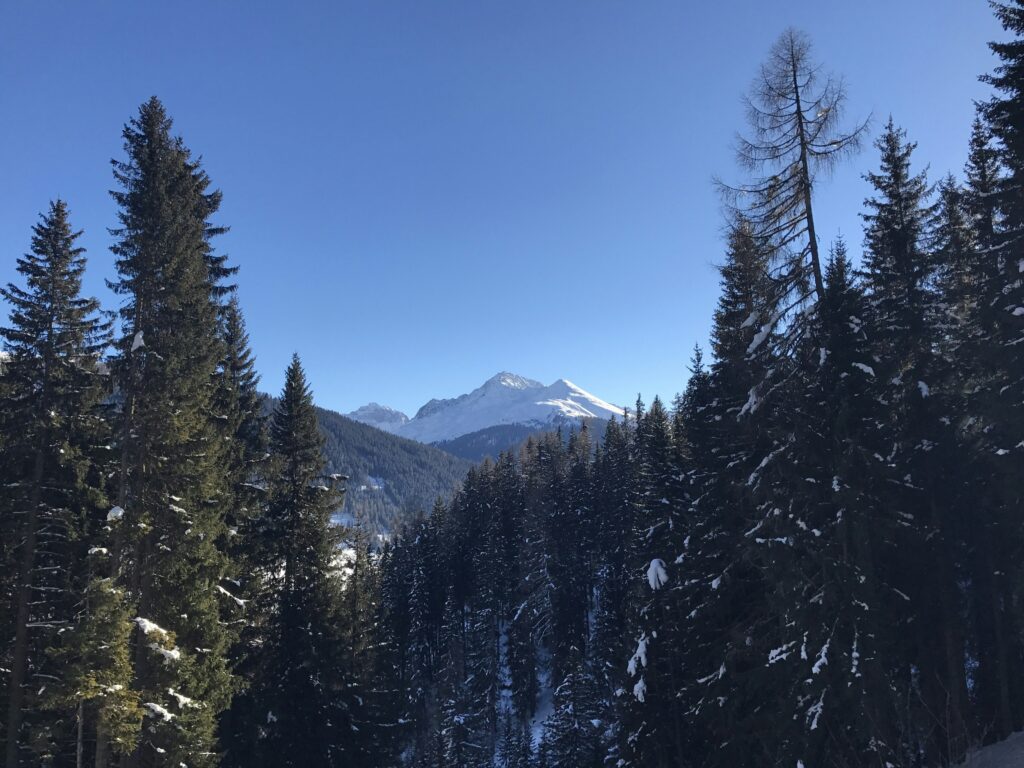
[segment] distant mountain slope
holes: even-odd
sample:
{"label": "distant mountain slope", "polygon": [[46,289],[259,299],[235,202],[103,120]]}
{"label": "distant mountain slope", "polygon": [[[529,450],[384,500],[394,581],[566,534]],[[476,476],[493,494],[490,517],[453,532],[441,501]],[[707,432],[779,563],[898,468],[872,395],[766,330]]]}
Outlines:
{"label": "distant mountain slope", "polygon": [[[326,472],[348,475],[349,479],[342,516],[349,521],[361,516],[373,531],[382,533],[396,530],[400,523],[421,511],[428,512],[438,497],[449,498],[473,465],[472,461],[458,457],[436,447],[403,438],[358,422],[332,410],[316,408],[319,424],[325,439]],[[269,414],[277,400],[265,395],[265,410]]]}
{"label": "distant mountain slope", "polygon": [[325,455],[329,471],[349,475],[344,514],[353,518],[359,513],[376,531],[394,530],[397,523],[421,511],[428,511],[437,497],[449,497],[473,465],[470,461],[454,456],[438,448],[399,437],[353,420],[333,411],[317,408],[320,425],[325,437]]}
{"label": "distant mountain slope", "polygon": [[577,425],[588,419],[607,420],[613,417],[622,417],[623,409],[604,401],[565,379],[560,379],[550,385],[503,371],[472,391],[455,398],[430,400],[410,419],[400,412],[372,403],[353,412],[350,417],[396,434],[426,443],[442,443],[458,454],[480,458],[477,450],[463,450],[460,446],[492,439],[508,448],[510,436]]}
{"label": "distant mountain slope", "polygon": [[[519,424],[509,424],[490,427],[446,441],[442,441],[434,444],[439,448],[458,457],[477,463],[487,458],[495,459],[504,451],[515,451],[532,436],[538,436],[557,428],[557,425],[542,427]],[[602,419],[587,419],[583,421],[591,431],[593,439],[602,439],[609,421]],[[563,426],[567,438],[570,431],[579,429],[579,424],[573,423]]]}
{"label": "distant mountain slope", "polygon": [[372,402],[344,415],[349,419],[381,429],[393,432],[409,421],[409,417],[404,413],[392,408]]}

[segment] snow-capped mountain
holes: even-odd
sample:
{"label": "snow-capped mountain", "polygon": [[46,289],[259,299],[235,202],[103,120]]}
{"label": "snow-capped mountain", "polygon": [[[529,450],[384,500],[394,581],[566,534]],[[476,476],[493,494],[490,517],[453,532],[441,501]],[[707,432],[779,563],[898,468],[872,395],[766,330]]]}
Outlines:
{"label": "snow-capped mountain", "polygon": [[402,420],[405,414],[374,404],[358,409],[350,417],[396,434],[425,443],[443,442],[493,427],[513,424],[541,428],[577,423],[585,419],[606,419],[623,416],[623,409],[602,400],[565,379],[560,379],[550,385],[502,371],[471,392],[452,399],[433,399],[420,408],[413,418]]}
{"label": "snow-capped mountain", "polygon": [[392,408],[372,402],[344,415],[351,419],[388,432],[393,432],[409,421],[409,417],[404,413]]}

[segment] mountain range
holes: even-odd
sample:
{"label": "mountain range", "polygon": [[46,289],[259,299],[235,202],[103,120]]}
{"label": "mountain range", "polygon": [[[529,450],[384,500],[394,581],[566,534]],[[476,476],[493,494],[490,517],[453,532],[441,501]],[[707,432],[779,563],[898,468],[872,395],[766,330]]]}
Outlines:
{"label": "mountain range", "polygon": [[573,426],[589,421],[605,422],[613,417],[621,418],[624,410],[599,398],[564,378],[549,385],[509,372],[500,372],[470,392],[450,399],[432,399],[420,408],[412,418],[398,410],[372,402],[350,413],[347,417],[390,433],[428,444],[450,445],[482,432],[496,432],[510,437],[524,439],[529,433]]}
{"label": "mountain range", "polygon": [[473,464],[519,446],[533,435],[561,427],[571,429],[585,423],[600,436],[609,418],[622,416],[623,411],[562,378],[549,385],[503,371],[468,393],[451,399],[431,399],[411,418],[397,410],[373,402],[345,415],[325,409],[317,409],[320,426],[325,439],[324,452],[328,471],[349,475],[345,504],[339,519],[364,521],[373,532],[384,533],[398,531],[406,520],[429,511],[435,499],[450,497]]}

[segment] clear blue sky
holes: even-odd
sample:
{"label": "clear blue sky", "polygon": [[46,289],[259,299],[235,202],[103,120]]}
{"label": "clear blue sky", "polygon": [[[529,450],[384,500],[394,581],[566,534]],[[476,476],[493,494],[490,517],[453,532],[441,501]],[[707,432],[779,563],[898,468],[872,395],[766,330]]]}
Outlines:
{"label": "clear blue sky", "polygon": [[[546,381],[565,376],[608,400],[629,404],[638,392],[670,396],[683,386],[690,347],[706,338],[717,289],[722,221],[711,178],[739,179],[730,146],[743,117],[739,99],[775,37],[789,24],[810,32],[822,62],[848,80],[850,116],[875,115],[875,133],[890,112],[907,128],[934,177],[962,167],[974,100],[986,94],[976,78],[993,64],[985,43],[1001,33],[984,0],[707,1],[316,1],[63,2],[36,0],[0,4],[0,281],[12,279],[14,258],[27,249],[31,225],[53,196],[66,197],[91,259],[86,289],[115,306],[103,283],[113,272],[107,228],[115,223],[109,159],[121,155],[120,128],[147,96],[159,96],[225,196],[220,221],[233,229],[219,244],[241,266],[240,291],[265,388],[278,391],[291,352],[302,354],[321,404],[346,411],[373,399],[411,412],[431,396],[455,396],[503,369]],[[818,217],[824,239],[842,230],[856,253],[862,240],[858,212],[866,190],[859,175],[876,164],[870,146],[823,188]]]}

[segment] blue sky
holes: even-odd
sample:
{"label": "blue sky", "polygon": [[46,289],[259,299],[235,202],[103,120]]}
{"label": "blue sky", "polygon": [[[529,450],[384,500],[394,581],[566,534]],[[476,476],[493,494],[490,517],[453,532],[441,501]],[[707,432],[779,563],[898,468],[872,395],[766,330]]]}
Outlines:
{"label": "blue sky", "polygon": [[[819,0],[706,2],[597,0],[274,2],[212,0],[164,3],[33,1],[0,4],[0,281],[13,279],[15,257],[26,250],[35,217],[55,195],[67,199],[90,256],[87,290],[115,307],[103,280],[114,276],[106,228],[115,224],[109,159],[121,156],[120,127],[152,93],[159,96],[225,196],[220,221],[233,229],[219,244],[241,266],[240,293],[266,390],[278,391],[291,352],[301,353],[321,404],[346,411],[373,399],[412,412],[430,397],[457,395],[503,369],[546,381],[565,376],[607,400],[629,404],[638,392],[671,396],[683,386],[691,346],[706,339],[717,290],[716,264],[722,251],[720,206],[711,179],[739,180],[731,143],[744,122],[740,99],[774,38],[790,24],[811,34],[819,60],[848,81],[850,119],[873,113],[873,136],[891,112],[919,144],[918,161],[930,164],[933,178],[962,166],[973,106],[987,92],[976,77],[993,65],[985,42],[1002,35],[984,0],[864,0],[855,4]],[[876,164],[870,145],[821,188],[818,227],[826,240],[841,230],[857,253],[864,172]]]}

